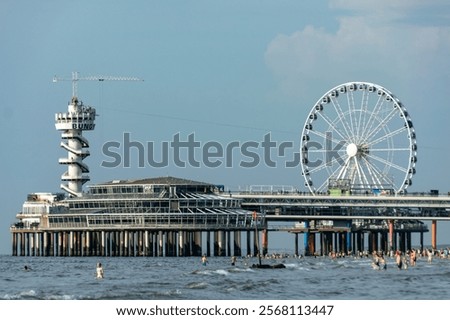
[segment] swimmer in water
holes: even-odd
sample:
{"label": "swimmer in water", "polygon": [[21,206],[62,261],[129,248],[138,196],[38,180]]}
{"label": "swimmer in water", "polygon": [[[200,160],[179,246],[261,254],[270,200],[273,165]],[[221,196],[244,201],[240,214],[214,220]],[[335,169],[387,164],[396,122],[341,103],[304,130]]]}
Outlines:
{"label": "swimmer in water", "polygon": [[104,278],[104,271],[101,263],[99,263],[101,262],[97,263],[96,272],[96,277],[99,278]]}
{"label": "swimmer in water", "polygon": [[206,265],[208,262],[206,255],[203,255],[201,261],[204,266],[206,266]]}
{"label": "swimmer in water", "polygon": [[403,265],[402,258],[400,251],[397,250],[395,255],[396,261],[397,266],[399,270],[401,270]]}

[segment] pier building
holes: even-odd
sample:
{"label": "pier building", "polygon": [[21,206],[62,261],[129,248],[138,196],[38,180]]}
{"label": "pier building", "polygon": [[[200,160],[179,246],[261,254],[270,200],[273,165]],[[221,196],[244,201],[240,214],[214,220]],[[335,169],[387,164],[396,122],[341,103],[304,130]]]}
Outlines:
{"label": "pier building", "polygon": [[240,200],[225,195],[221,186],[172,177],[159,177],[139,180],[117,180],[90,186],[87,192],[77,197],[66,197],[62,194],[40,193],[30,194],[17,218],[21,221],[11,227],[13,238],[13,255],[70,256],[199,256],[203,254],[220,256],[227,255],[242,255],[241,233],[254,232],[256,223],[261,224],[262,220],[260,216],[241,208]]}

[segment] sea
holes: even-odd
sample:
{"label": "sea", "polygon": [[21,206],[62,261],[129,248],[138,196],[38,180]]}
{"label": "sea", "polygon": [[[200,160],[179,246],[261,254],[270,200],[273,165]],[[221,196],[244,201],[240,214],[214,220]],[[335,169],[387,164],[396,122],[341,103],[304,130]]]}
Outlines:
{"label": "sea", "polygon": [[[434,258],[430,264],[425,257],[419,257],[415,266],[410,266],[406,269],[398,269],[393,258],[387,257],[387,270],[377,270],[372,267],[372,257],[356,257],[350,256],[333,259],[329,257],[295,257],[289,256],[273,259],[262,259],[264,264],[283,264],[287,267],[283,269],[256,269],[250,267],[258,262],[257,258],[240,257],[233,267],[230,257],[208,257],[207,265],[202,265],[200,257],[15,257],[7,255],[0,255],[0,299],[5,300],[211,300],[361,300],[450,300],[450,259]],[[99,261],[103,264],[105,277],[98,280],[95,276],[96,265]]]}

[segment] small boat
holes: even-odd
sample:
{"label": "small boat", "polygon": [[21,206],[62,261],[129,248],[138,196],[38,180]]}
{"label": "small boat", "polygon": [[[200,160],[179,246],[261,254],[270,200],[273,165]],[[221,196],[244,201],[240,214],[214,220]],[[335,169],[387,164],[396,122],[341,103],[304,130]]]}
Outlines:
{"label": "small boat", "polygon": [[282,269],[287,267],[284,264],[280,263],[278,264],[271,265],[269,264],[254,264],[250,267],[252,268],[261,269]]}

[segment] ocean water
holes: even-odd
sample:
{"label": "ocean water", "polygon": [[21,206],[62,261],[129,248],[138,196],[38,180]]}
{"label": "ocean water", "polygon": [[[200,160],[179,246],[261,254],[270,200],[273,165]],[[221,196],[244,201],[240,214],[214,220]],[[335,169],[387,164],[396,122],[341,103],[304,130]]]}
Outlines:
{"label": "ocean water", "polygon": [[[386,270],[373,270],[371,258],[361,258],[347,257],[333,260],[327,257],[311,257],[264,260],[264,263],[285,263],[286,269],[251,269],[250,265],[257,262],[256,258],[239,258],[236,265],[232,267],[230,257],[210,257],[206,266],[201,265],[200,257],[46,257],[14,257],[3,254],[0,258],[0,299],[5,300],[81,300],[85,299],[128,300],[289,300],[297,299],[318,300],[397,300],[413,300],[417,299],[446,300],[450,299],[450,260],[436,258],[429,264],[425,258],[419,258],[416,266],[398,270],[393,259],[388,257]],[[105,272],[105,279],[95,279],[96,262],[102,262]],[[24,265],[30,266],[31,270],[25,272]]]}

